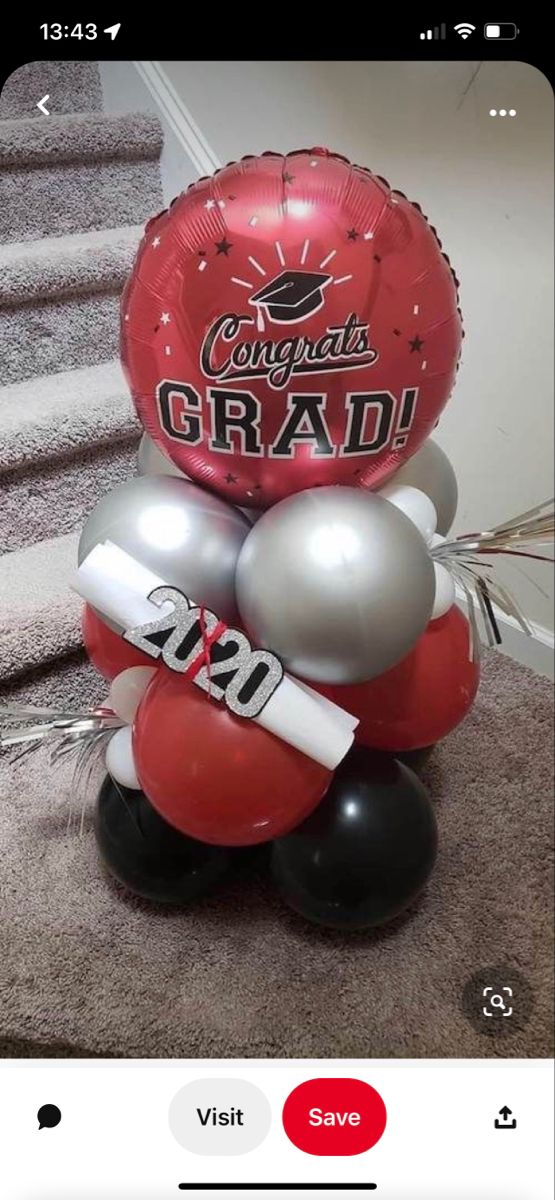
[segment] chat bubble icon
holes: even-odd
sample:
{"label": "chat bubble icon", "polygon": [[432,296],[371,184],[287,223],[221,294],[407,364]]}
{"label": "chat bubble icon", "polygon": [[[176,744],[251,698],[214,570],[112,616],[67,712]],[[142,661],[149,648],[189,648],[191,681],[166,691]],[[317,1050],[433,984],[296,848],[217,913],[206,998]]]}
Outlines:
{"label": "chat bubble icon", "polygon": [[45,1104],[38,1109],[37,1118],[39,1125],[39,1130],[46,1128],[55,1128],[60,1122],[62,1118],[61,1110],[56,1105],[50,1104]]}

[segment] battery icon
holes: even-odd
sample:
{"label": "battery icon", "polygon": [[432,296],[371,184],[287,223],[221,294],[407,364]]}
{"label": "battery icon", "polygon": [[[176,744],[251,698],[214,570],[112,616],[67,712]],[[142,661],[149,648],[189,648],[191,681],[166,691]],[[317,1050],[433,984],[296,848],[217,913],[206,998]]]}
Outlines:
{"label": "battery icon", "polygon": [[486,24],[484,30],[484,35],[486,39],[499,40],[510,40],[515,39],[519,32],[515,24],[504,22],[506,23]]}

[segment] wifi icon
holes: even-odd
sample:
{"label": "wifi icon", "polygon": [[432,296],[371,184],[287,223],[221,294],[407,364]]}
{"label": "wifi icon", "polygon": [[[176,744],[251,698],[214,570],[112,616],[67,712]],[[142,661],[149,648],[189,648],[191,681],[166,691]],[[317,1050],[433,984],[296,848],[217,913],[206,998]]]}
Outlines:
{"label": "wifi icon", "polygon": [[460,37],[465,40],[475,31],[476,27],[472,24],[463,22],[458,24],[454,27],[454,31],[458,33]]}

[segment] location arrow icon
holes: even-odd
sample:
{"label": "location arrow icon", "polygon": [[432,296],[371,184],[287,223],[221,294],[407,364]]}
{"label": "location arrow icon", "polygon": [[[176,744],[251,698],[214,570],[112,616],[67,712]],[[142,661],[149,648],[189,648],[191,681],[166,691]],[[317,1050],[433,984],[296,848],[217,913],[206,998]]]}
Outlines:
{"label": "location arrow icon", "polygon": [[110,35],[112,40],[114,40],[121,27],[121,23],[118,23],[104,29],[103,32]]}

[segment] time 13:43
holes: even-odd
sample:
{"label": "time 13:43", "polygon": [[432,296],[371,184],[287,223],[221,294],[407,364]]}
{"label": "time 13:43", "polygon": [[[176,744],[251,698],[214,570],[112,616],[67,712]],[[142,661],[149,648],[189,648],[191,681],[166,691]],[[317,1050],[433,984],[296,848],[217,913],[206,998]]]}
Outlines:
{"label": "time 13:43", "polygon": [[97,25],[92,23],[77,23],[72,27],[58,23],[45,23],[39,26],[45,40],[60,40],[65,37],[70,38],[93,40],[97,39]]}

